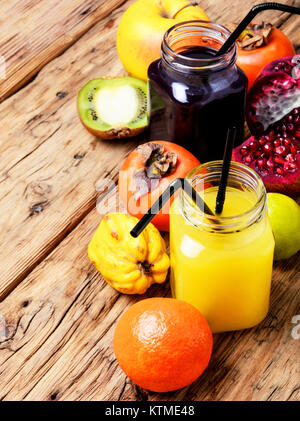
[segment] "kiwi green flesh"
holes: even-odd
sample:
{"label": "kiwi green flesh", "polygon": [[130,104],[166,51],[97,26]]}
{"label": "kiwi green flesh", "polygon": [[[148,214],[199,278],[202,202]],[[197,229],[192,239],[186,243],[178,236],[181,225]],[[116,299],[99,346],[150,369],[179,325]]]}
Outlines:
{"label": "kiwi green flesh", "polygon": [[116,137],[121,137],[117,135],[122,132],[122,137],[130,137],[135,131],[139,132],[148,125],[147,101],[147,85],[144,81],[128,76],[129,77],[109,78],[100,78],[89,81],[80,91],[78,95],[78,110],[82,121],[86,128],[91,130],[93,133],[101,135],[116,133]]}

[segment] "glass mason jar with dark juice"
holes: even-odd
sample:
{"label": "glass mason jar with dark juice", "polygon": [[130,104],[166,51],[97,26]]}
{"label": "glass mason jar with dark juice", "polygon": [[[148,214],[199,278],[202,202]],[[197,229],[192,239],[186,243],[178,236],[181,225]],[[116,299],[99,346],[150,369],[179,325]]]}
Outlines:
{"label": "glass mason jar with dark juice", "polygon": [[233,126],[237,127],[236,145],[243,142],[244,116],[244,110],[247,87],[247,78],[241,69],[235,64],[236,58],[236,44],[232,46],[227,53],[216,57],[216,52],[230,35],[229,31],[224,27],[216,23],[203,21],[191,21],[178,24],[169,29],[164,36],[161,49],[161,58],[150,64],[148,71],[151,115],[158,109],[161,114],[161,121],[166,138],[187,148],[203,162],[222,158],[226,139],[227,129]]}

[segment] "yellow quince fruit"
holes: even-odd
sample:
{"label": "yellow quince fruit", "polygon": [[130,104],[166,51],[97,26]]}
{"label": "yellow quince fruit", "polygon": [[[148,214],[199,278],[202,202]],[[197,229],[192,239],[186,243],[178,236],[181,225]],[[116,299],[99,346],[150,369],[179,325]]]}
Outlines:
{"label": "yellow quince fruit", "polygon": [[166,279],[170,263],[166,250],[165,242],[156,227],[150,222],[136,239],[129,233],[139,220],[135,217],[120,213],[111,213],[104,216],[89,244],[88,249],[89,258],[106,281],[114,288],[120,292],[128,294],[142,294],[154,283],[163,283]]}

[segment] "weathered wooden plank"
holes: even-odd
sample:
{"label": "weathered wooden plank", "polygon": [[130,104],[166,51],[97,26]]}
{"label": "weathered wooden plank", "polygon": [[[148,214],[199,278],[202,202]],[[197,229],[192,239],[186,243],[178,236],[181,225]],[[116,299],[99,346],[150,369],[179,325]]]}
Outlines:
{"label": "weathered wooden plank", "polygon": [[[202,0],[199,2],[210,18],[215,21],[226,26],[229,23],[239,23],[242,19],[254,5],[262,3],[260,0],[249,0],[246,2],[242,2],[239,0],[222,1],[216,0]],[[290,14],[277,11],[268,10],[258,14],[254,21],[262,21],[271,22],[274,26],[279,26],[290,18]],[[284,0],[279,3],[297,6],[297,1],[291,0]],[[266,2],[271,3],[271,0],[267,0]]]}
{"label": "weathered wooden plank", "polygon": [[115,33],[118,19],[124,11],[124,6],[98,24],[60,57],[48,64],[40,73],[35,81],[0,105],[0,205],[1,209],[0,224],[1,266],[0,297],[14,286],[39,261],[67,234],[94,205],[97,195],[95,182],[107,176],[116,177],[120,163],[127,153],[136,146],[138,140],[108,142],[97,140],[84,129],[78,119],[76,107],[76,98],[80,87],[90,79],[108,74],[115,75],[124,72],[115,52]]}
{"label": "weathered wooden plank", "polygon": [[[300,38],[299,31],[300,21],[300,17],[296,15],[292,16],[291,16],[278,27],[289,37],[289,38],[294,45],[295,47],[296,53],[299,54],[300,50]],[[299,8],[300,6],[300,2],[298,2],[299,4]]]}
{"label": "weathered wooden plank", "polygon": [[1,29],[0,56],[5,60],[6,70],[6,77],[0,81],[0,102],[10,95],[15,92],[34,76],[46,64],[59,55],[96,23],[105,17],[113,10],[122,4],[126,0],[89,0],[85,1],[79,0],[42,0],[38,1],[28,0],[10,0],[0,2],[0,23]]}
{"label": "weathered wooden plank", "polygon": [[[292,317],[299,313],[300,277],[295,275],[300,269],[299,254],[288,261],[277,264],[274,272],[270,313],[259,326],[248,330],[214,335],[214,351],[209,367],[201,378],[190,386],[179,391],[166,394],[151,393],[135,387],[120,369],[113,354],[112,339],[116,321],[127,307],[143,297],[169,295],[169,283],[154,286],[142,297],[121,295],[105,283],[90,263],[87,256],[87,245],[101,218],[95,209],[61,243],[0,305],[0,314],[6,322],[7,331],[5,337],[0,338],[0,372],[1,382],[0,399],[9,400],[205,400],[300,400],[298,355],[300,342],[292,338]],[[98,209],[113,209],[116,195],[115,190],[104,199]]]}

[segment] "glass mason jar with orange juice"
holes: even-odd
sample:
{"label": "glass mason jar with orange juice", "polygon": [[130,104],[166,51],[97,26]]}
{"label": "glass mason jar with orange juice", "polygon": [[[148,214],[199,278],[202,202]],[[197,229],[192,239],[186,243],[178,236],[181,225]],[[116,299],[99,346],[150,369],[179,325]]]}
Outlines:
{"label": "glass mason jar with orange juice", "polygon": [[[206,318],[213,332],[226,331],[249,328],[263,320],[268,312],[273,260],[274,240],[270,224],[266,214],[266,190],[260,178],[250,167],[232,161],[230,168],[223,211],[219,216],[204,214],[182,190],[171,207],[170,220],[171,287],[173,296],[186,301],[197,307]],[[222,167],[222,161],[212,161],[198,167],[188,174],[187,179],[198,192],[210,209],[214,210]]]}

